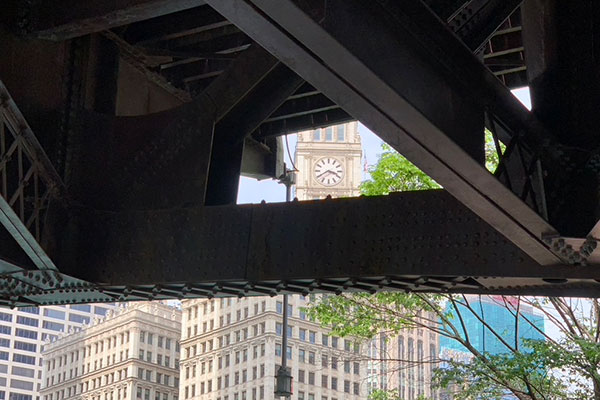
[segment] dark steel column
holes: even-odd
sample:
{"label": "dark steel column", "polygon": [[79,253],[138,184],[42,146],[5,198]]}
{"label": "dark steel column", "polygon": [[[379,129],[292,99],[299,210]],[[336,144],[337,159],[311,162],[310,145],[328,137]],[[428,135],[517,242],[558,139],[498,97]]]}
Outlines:
{"label": "dark steel column", "polygon": [[600,215],[598,192],[598,182],[597,154],[600,144],[598,113],[600,102],[600,25],[600,2],[591,0],[570,2],[555,0],[526,0],[522,6],[523,26],[523,36],[533,111],[546,126],[553,131],[563,146],[559,150],[566,155],[564,165],[554,173],[548,175],[548,207],[550,220],[564,236],[584,237],[588,233]]}
{"label": "dark steel column", "polygon": [[[241,171],[244,146],[244,140],[288,98],[304,81],[287,67],[274,59],[273,67],[256,86],[253,91],[229,112],[215,127],[208,177],[205,205],[223,205],[236,203],[239,179]],[[265,52],[264,57],[272,57]]]}

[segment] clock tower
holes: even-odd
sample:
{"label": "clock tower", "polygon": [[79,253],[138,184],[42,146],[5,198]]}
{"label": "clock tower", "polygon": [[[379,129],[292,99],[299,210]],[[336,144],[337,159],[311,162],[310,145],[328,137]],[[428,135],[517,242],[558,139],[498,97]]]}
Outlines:
{"label": "clock tower", "polygon": [[295,159],[296,168],[298,169],[296,181],[296,197],[300,200],[309,200],[322,199],[329,195],[333,197],[351,197],[360,195],[359,186],[362,179],[362,171],[361,167],[362,151],[361,141],[358,131],[358,123],[355,121],[339,125],[298,133],[298,138]]}

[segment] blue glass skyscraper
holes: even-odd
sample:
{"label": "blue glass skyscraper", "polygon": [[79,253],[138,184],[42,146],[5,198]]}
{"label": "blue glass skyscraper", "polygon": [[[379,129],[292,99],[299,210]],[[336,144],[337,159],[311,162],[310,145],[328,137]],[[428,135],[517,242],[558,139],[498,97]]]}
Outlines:
{"label": "blue glass skyscraper", "polygon": [[[506,298],[507,302],[512,302],[513,306],[506,307],[501,296],[474,296],[466,296],[470,306],[475,314],[464,305],[458,304],[457,307],[464,322],[470,341],[478,351],[493,354],[507,353],[509,349],[479,320],[478,315],[482,319],[510,345],[514,346],[517,329],[515,314],[516,298]],[[518,326],[519,347],[523,344],[523,339],[535,339],[544,340],[542,333],[544,329],[544,319],[542,315],[535,313],[530,306],[521,303],[519,310],[520,316]],[[442,336],[440,340],[440,353],[469,352],[466,348],[455,340]],[[450,302],[447,309],[453,317],[453,322],[460,332],[461,328],[457,313]]]}

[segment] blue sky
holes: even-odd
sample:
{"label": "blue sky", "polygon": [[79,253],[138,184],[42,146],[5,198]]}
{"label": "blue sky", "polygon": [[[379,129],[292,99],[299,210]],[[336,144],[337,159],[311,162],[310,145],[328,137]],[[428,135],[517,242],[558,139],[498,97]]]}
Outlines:
{"label": "blue sky", "polygon": [[[263,200],[267,202],[281,202],[285,201],[285,187],[273,180],[268,180],[258,181],[251,178],[241,177],[240,179],[237,204],[259,203]],[[382,140],[363,125],[359,123],[359,134],[360,132],[363,148],[363,153],[367,160],[369,166],[376,164],[378,157],[381,152],[381,148]],[[531,107],[529,89],[527,87],[514,90],[513,93],[529,110]],[[288,135],[289,149],[293,158],[294,156],[296,141],[296,134]],[[286,153],[286,161],[288,168],[292,168],[289,158]]]}

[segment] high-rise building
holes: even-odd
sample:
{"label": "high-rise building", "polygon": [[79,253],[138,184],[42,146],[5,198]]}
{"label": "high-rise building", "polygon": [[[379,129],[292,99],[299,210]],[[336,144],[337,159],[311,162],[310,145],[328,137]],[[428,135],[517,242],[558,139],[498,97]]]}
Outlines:
{"label": "high-rise building", "polygon": [[359,187],[362,180],[362,148],[360,136],[358,132],[358,123],[355,121],[344,124],[310,131],[299,132],[298,136],[295,165],[298,170],[296,181],[296,197],[300,200],[309,200],[322,199],[329,195],[333,197],[351,197],[360,195]]}
{"label": "high-rise building", "polygon": [[[380,333],[367,344],[366,354],[367,364],[366,377],[369,394],[376,390],[397,391],[400,399],[407,400],[415,400],[423,397],[432,400],[438,399],[438,390],[433,388],[430,384],[434,373],[434,369],[438,367],[439,335],[425,328],[402,329],[398,334],[391,335],[387,333]],[[423,324],[436,319],[430,312],[424,315]]]}
{"label": "high-rise building", "polygon": [[[486,325],[500,335],[506,343],[515,343],[517,332],[514,325],[518,326],[518,340],[522,346],[524,339],[544,340],[544,316],[527,304],[519,303],[519,299],[512,297],[494,296],[466,295],[470,310],[463,304],[457,305],[458,312],[452,305],[447,304],[447,312],[457,317],[459,311],[471,344],[480,352],[495,355],[511,352],[480,320],[484,320]],[[467,364],[474,357],[461,343],[443,336],[440,340],[440,354],[442,359],[450,359]],[[440,398],[451,400],[455,391],[461,390],[460,385],[452,385],[441,393]],[[503,399],[517,399],[512,394],[506,393]],[[517,306],[519,310],[518,325],[515,319]],[[442,368],[447,367],[442,364]]]}
{"label": "high-rise building", "polygon": [[39,400],[42,381],[42,349],[46,340],[55,339],[60,333],[74,332],[90,322],[95,318],[103,317],[108,311],[113,308],[115,304],[87,304],[83,305],[48,306],[40,307],[28,307],[11,309],[0,309],[0,400]]}
{"label": "high-rise building", "polygon": [[[485,320],[486,324],[500,334],[507,343],[514,343],[516,334],[515,323],[515,315],[512,306],[515,310],[520,299],[511,297],[493,296],[467,295],[466,298],[475,314],[462,305],[457,306],[460,312],[470,340],[473,345],[478,351],[495,355],[509,352],[505,345],[482,324],[480,318]],[[534,310],[531,306],[521,303],[519,309],[518,335],[521,343],[526,339],[544,340],[544,316]],[[454,340],[445,337],[440,339],[440,350],[443,356],[446,352],[454,353],[458,352],[469,353],[463,346]],[[448,311],[455,313],[449,304]]]}
{"label": "high-rise building", "polygon": [[292,371],[293,391],[292,400],[351,400],[366,399],[366,389],[363,379],[364,373],[360,345],[351,340],[332,336],[318,324],[309,320],[303,310],[308,298],[299,295],[289,296],[288,313],[289,317],[287,349],[282,349],[282,320],[283,304],[282,297],[263,297],[236,299],[186,300],[182,302],[183,315],[181,377],[180,393],[183,400],[270,400],[274,398],[275,373],[281,361],[281,353],[285,350],[288,364]]}
{"label": "high-rise building", "polygon": [[44,400],[81,399],[92,400],[178,400],[179,374],[179,341],[181,333],[181,313],[179,309],[156,302],[122,304],[117,310],[108,312],[105,318],[78,332],[62,336],[45,345],[41,395]]}

